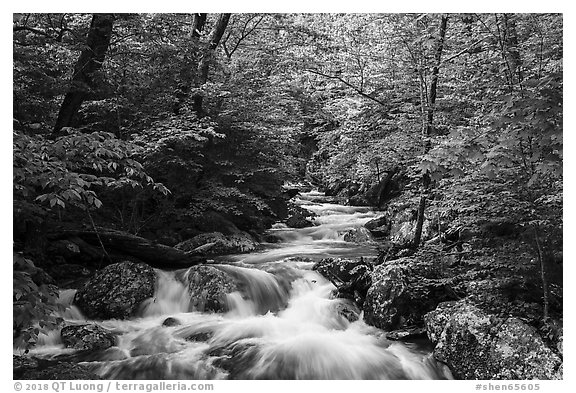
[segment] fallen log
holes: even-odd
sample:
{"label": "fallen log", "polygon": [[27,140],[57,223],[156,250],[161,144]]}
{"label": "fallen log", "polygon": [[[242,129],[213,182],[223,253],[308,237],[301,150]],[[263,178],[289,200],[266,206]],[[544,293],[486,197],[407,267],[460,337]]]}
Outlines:
{"label": "fallen log", "polygon": [[61,240],[66,239],[74,241],[74,238],[81,240],[96,248],[100,248],[104,246],[106,253],[118,255],[125,255],[134,257],[148,264],[153,267],[165,269],[178,268],[183,268],[207,262],[206,258],[193,252],[185,252],[181,250],[161,244],[153,242],[147,239],[121,231],[103,228],[98,228],[97,232],[92,230],[64,230],[47,235],[50,240]]}

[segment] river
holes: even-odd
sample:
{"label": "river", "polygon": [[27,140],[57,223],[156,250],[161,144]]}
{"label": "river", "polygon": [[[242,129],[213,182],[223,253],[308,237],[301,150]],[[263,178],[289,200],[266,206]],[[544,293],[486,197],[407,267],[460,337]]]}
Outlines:
{"label": "river", "polygon": [[[243,283],[244,293],[235,292],[228,296],[229,311],[223,314],[198,312],[190,309],[190,299],[184,281],[187,271],[157,271],[157,285],[155,297],[143,304],[137,316],[129,320],[91,321],[113,332],[118,338],[115,346],[103,351],[86,353],[64,348],[58,329],[40,335],[38,345],[31,351],[31,355],[47,358],[69,359],[87,365],[92,371],[105,378],[114,379],[443,379],[451,378],[449,372],[432,358],[429,347],[420,343],[405,343],[386,339],[383,331],[367,325],[361,319],[351,323],[338,310],[355,307],[347,300],[330,298],[334,285],[311,269],[315,262],[327,257],[375,257],[374,244],[346,242],[342,239],[348,230],[360,227],[376,215],[369,208],[345,206],[327,202],[319,192],[309,192],[296,199],[299,205],[317,214],[314,227],[293,230],[280,223],[270,229],[281,241],[274,244],[265,244],[262,250],[248,254],[220,257],[213,261],[214,266],[231,274]],[[63,290],[60,299],[67,309],[61,314],[68,324],[87,324],[81,312],[71,304],[76,290]],[[168,316],[180,322],[175,326],[162,326]]]}

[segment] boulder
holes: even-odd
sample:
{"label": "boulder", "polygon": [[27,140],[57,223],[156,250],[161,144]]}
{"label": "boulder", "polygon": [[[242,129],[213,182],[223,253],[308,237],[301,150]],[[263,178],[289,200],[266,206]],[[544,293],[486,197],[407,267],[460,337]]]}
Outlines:
{"label": "boulder", "polygon": [[440,278],[436,270],[417,260],[410,258],[402,258],[384,265],[380,265],[375,268],[371,278],[372,284],[368,290],[363,307],[365,322],[369,324],[385,330],[396,330],[416,326],[422,326],[424,315],[435,308],[440,302],[458,299],[452,288],[452,280]]}
{"label": "boulder", "polygon": [[361,243],[368,242],[372,240],[372,236],[369,230],[363,227],[355,228],[349,230],[345,233],[343,238],[345,242],[350,242]]}
{"label": "boulder", "polygon": [[296,229],[310,227],[314,226],[314,223],[306,218],[306,217],[300,214],[295,214],[291,216],[285,222],[288,227],[293,228],[298,228]]}
{"label": "boulder", "polygon": [[176,245],[175,248],[187,252],[193,252],[203,255],[220,255],[242,253],[254,251],[256,247],[256,243],[250,234],[242,231],[237,232],[229,235],[225,235],[219,232],[204,233]]}
{"label": "boulder", "polygon": [[391,224],[389,218],[386,216],[380,216],[367,222],[364,226],[366,229],[370,231],[373,236],[378,237],[384,237],[389,235],[390,231],[390,226]]}
{"label": "boulder", "polygon": [[351,206],[370,206],[370,202],[368,201],[364,195],[359,194],[351,196],[346,203]]}
{"label": "boulder", "polygon": [[335,282],[342,283],[354,281],[360,281],[370,276],[371,266],[369,263],[362,259],[357,260],[336,258],[338,259],[329,258],[325,258],[315,264],[312,268],[330,281]]}
{"label": "boulder", "polygon": [[170,327],[177,326],[181,325],[181,323],[178,319],[171,317],[169,317],[165,319],[162,324],[163,327]]}
{"label": "boulder", "polygon": [[509,380],[528,379],[562,379],[562,361],[558,355],[546,345],[534,327],[528,325],[516,318],[501,318],[488,314],[466,301],[441,303],[436,309],[425,316],[425,323],[430,340],[435,344],[434,357],[447,364],[456,379],[480,379],[484,380],[505,379]]}
{"label": "boulder", "polygon": [[62,341],[66,347],[81,350],[103,350],[114,346],[116,341],[115,336],[109,331],[97,325],[91,324],[85,325],[73,325],[65,326],[61,331],[61,335]]}
{"label": "boulder", "polygon": [[371,265],[362,259],[358,260],[339,259],[327,258],[315,264],[312,269],[319,272],[323,276],[337,286],[336,297],[346,298],[355,301],[360,307],[371,284]]}
{"label": "boulder", "polygon": [[151,267],[142,263],[122,262],[110,265],[95,274],[83,287],[79,289],[75,297],[75,303],[87,317],[97,319],[123,319],[133,316],[142,302],[154,295],[156,275]]}
{"label": "boulder", "polygon": [[237,283],[230,275],[213,266],[202,265],[198,265],[190,268],[185,275],[185,279],[188,284],[188,288],[191,298],[190,306],[193,310],[203,312],[228,312],[227,295],[239,290]]}

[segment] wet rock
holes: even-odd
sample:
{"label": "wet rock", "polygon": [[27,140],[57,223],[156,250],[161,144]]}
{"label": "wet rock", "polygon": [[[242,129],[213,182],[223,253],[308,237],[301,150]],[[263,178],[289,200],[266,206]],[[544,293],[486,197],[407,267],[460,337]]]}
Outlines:
{"label": "wet rock", "polygon": [[351,259],[331,258],[325,258],[315,264],[312,268],[329,280],[342,283],[346,282],[355,281],[366,276],[371,271],[371,267],[369,263],[363,259],[355,260]]}
{"label": "wet rock", "polygon": [[369,230],[363,227],[355,228],[349,230],[345,233],[343,238],[345,242],[350,242],[361,243],[368,242],[372,240],[372,236]]}
{"label": "wet rock", "polygon": [[305,216],[298,214],[297,214],[290,216],[285,222],[288,227],[297,229],[302,228],[310,227],[314,226],[314,223],[306,218]]}
{"label": "wet rock", "polygon": [[167,327],[171,327],[180,325],[182,323],[177,319],[172,317],[168,317],[163,321],[162,326]]}
{"label": "wet rock", "polygon": [[358,260],[340,259],[326,258],[315,264],[312,269],[318,272],[334,284],[338,288],[334,296],[353,300],[361,307],[367,292],[371,284],[371,265],[361,258]]}
{"label": "wet rock", "polygon": [[425,338],[427,334],[426,328],[422,327],[413,327],[399,330],[395,330],[390,332],[385,333],[386,338],[393,340],[409,340]]}
{"label": "wet rock", "polygon": [[115,336],[109,331],[97,325],[91,324],[85,325],[73,325],[65,326],[61,331],[61,335],[62,341],[66,347],[81,350],[103,350],[114,346],[116,341]]}
{"label": "wet rock", "polygon": [[151,267],[142,263],[123,262],[110,265],[95,274],[76,294],[75,303],[87,317],[97,319],[124,319],[134,315],[141,303],[154,295],[155,285],[155,272]]}
{"label": "wet rock", "polygon": [[376,237],[384,237],[389,235],[390,231],[390,226],[391,224],[389,218],[386,216],[380,216],[367,222],[364,226],[367,230],[369,230],[372,235]]}
{"label": "wet rock", "polygon": [[437,278],[436,273],[433,269],[410,258],[402,258],[387,264],[377,266],[372,273],[372,284],[367,292],[366,299],[363,306],[364,314],[364,320],[369,324],[385,330],[396,330],[411,326],[422,326],[424,315],[435,308],[440,302],[458,299],[457,295],[453,292],[451,280]]}
{"label": "wet rock", "polygon": [[339,315],[351,323],[352,323],[358,320],[360,312],[357,308],[352,305],[347,304],[338,302],[340,303],[336,303],[334,307],[334,311]]}
{"label": "wet rock", "polygon": [[210,339],[213,335],[213,333],[208,331],[209,332],[197,332],[187,337],[186,338],[187,341],[204,342],[206,342],[210,340]]}
{"label": "wet rock", "polygon": [[215,358],[213,364],[218,367],[226,371],[228,374],[227,378],[232,380],[239,379],[251,379],[255,378],[249,374],[258,360],[258,351],[259,347],[254,343],[248,342],[239,342],[213,348],[212,347],[208,355]]}
{"label": "wet rock", "polygon": [[369,230],[373,230],[376,228],[384,226],[388,226],[390,223],[390,221],[388,217],[384,215],[381,215],[369,221],[364,224],[364,227]]}
{"label": "wet rock", "polygon": [[425,316],[425,322],[430,340],[435,343],[434,357],[447,364],[457,379],[562,379],[561,358],[547,346],[535,329],[516,318],[500,318],[486,313],[470,303],[463,301],[442,303],[436,309]]}
{"label": "wet rock", "polygon": [[252,237],[246,232],[240,231],[229,235],[225,235],[219,232],[204,233],[176,245],[175,248],[188,252],[194,251],[199,254],[206,255],[220,255],[242,253],[254,251],[256,247],[256,243]]}
{"label": "wet rock", "polygon": [[68,362],[54,361],[45,361],[25,356],[19,356],[13,355],[13,379],[18,380],[99,380],[103,378],[93,373],[85,366]]}
{"label": "wet rock", "polygon": [[354,195],[350,197],[349,198],[347,204],[351,206],[368,206],[372,205],[370,203],[364,195],[358,194],[359,195]]}
{"label": "wet rock", "polygon": [[188,284],[188,289],[191,296],[191,303],[190,305],[193,310],[204,312],[208,311],[215,312],[223,312],[228,311],[226,297],[231,293],[239,290],[237,283],[230,275],[213,266],[199,265],[190,268],[186,274],[186,280]]}

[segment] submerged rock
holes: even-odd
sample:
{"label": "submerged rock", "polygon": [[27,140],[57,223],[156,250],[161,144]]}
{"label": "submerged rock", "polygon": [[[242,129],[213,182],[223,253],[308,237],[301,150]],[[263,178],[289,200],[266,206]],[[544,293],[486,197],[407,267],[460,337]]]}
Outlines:
{"label": "submerged rock", "polygon": [[239,290],[237,283],[232,276],[213,266],[199,265],[190,268],[186,274],[186,280],[191,298],[190,306],[193,310],[203,312],[209,311],[214,312],[223,312],[228,311],[227,299],[227,295]]}
{"label": "submerged rock", "polygon": [[61,338],[66,347],[81,350],[103,350],[114,346],[116,340],[114,335],[109,331],[97,325],[91,324],[85,325],[72,325],[64,327],[61,331]]}
{"label": "submerged rock", "polygon": [[562,379],[562,359],[545,344],[536,329],[515,318],[500,318],[486,313],[468,302],[444,302],[425,316],[425,322],[430,340],[435,343],[434,357],[447,364],[457,379]]}
{"label": "submerged rock", "polygon": [[180,325],[181,323],[178,319],[171,317],[169,317],[165,319],[162,324],[163,327],[171,327]]}
{"label": "submerged rock", "polygon": [[334,311],[340,316],[345,319],[349,322],[352,323],[358,320],[360,312],[355,306],[340,302],[334,305]]}
{"label": "submerged rock", "polygon": [[220,255],[251,252],[255,250],[257,244],[249,233],[240,231],[229,235],[225,235],[219,232],[204,233],[176,245],[175,248],[188,252],[194,251],[199,254],[206,255]]}
{"label": "submerged rock", "polygon": [[363,308],[364,312],[364,320],[369,324],[385,330],[395,330],[415,326],[422,326],[424,315],[435,308],[440,302],[458,299],[452,288],[450,280],[438,278],[434,270],[427,267],[410,258],[402,258],[385,265],[380,265],[375,268],[372,274],[372,284],[367,292]]}
{"label": "submerged rock", "polygon": [[133,316],[142,302],[154,295],[156,277],[153,268],[143,263],[122,262],[110,265],[95,274],[76,294],[75,303],[87,317],[97,319],[123,319]]}

